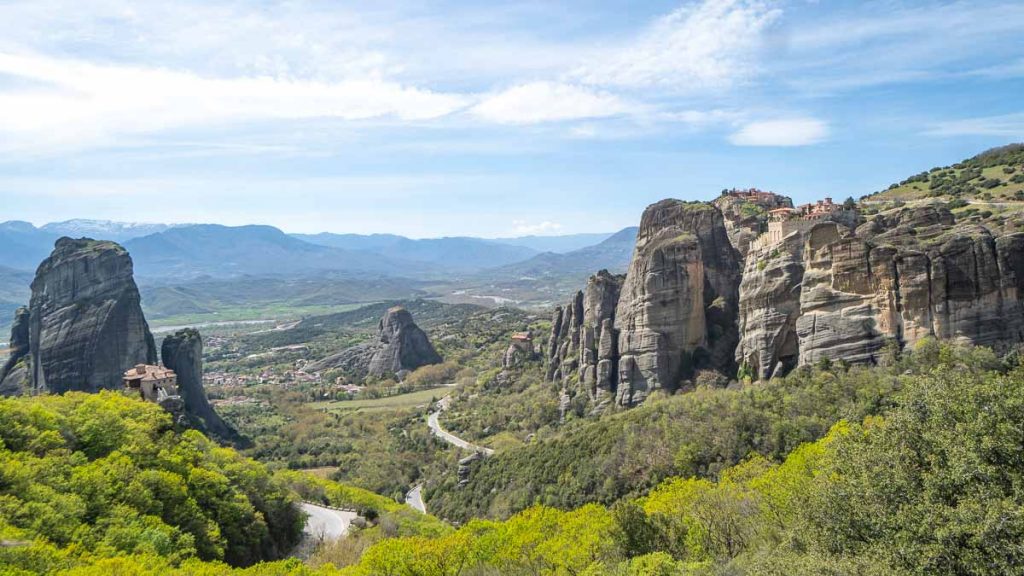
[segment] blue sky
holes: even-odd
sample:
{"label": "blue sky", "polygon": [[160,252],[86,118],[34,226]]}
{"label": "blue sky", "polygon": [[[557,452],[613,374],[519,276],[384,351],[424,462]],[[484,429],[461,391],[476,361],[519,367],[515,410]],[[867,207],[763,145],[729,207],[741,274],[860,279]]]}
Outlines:
{"label": "blue sky", "polygon": [[0,218],[44,222],[78,217],[153,222],[268,223],[294,232],[394,232],[416,237],[609,231],[636,224],[643,207],[662,198],[711,199],[724,187],[758,186],[807,201],[823,196],[859,196],[934,165],[951,163],[992,146],[1024,139],[1024,3],[1017,1],[940,2],[767,0],[490,2],[149,2],[37,0],[0,3]]}

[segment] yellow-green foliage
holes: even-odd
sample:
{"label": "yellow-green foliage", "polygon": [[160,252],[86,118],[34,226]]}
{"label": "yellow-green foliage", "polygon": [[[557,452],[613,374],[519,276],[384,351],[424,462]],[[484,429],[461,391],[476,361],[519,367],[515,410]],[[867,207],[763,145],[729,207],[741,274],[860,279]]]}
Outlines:
{"label": "yellow-green foliage", "polygon": [[4,551],[30,563],[49,561],[72,565],[83,552],[98,558],[130,554],[160,557],[171,564],[192,557],[244,565],[285,555],[301,534],[302,518],[295,505],[297,497],[261,465],[226,448],[220,448],[198,432],[174,433],[169,415],[155,405],[107,392],[0,400],[0,527],[15,540],[34,541],[33,547],[17,546]]}
{"label": "yellow-green foliage", "polygon": [[377,522],[378,527],[383,526],[388,527],[392,536],[439,536],[452,531],[451,527],[432,516],[421,513],[393,500],[366,490],[320,478],[304,472],[281,470],[274,475],[305,500],[330,506],[356,510],[365,518]]}
{"label": "yellow-green foliage", "polygon": [[756,454],[721,472],[717,481],[691,477],[666,479],[642,499],[621,501],[611,509],[591,504],[568,513],[536,505],[503,522],[472,521],[456,532],[435,539],[417,538],[386,540],[368,549],[359,565],[347,569],[346,574],[453,574],[923,574],[1024,574],[1024,433],[1024,367],[1007,373],[985,370],[992,353],[982,350],[964,350],[951,357],[952,346],[930,344],[918,354],[935,354],[933,371],[908,379],[884,416],[870,416],[855,425],[840,421],[822,439],[799,447],[778,465]]}

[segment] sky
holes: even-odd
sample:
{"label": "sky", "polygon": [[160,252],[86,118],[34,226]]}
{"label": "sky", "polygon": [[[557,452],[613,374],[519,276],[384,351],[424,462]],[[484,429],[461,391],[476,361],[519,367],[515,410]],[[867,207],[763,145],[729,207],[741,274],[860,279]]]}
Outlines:
{"label": "sky", "polygon": [[665,197],[704,201],[731,187],[756,187],[788,195],[798,202],[869,194],[932,166],[950,164],[993,146],[1024,140],[1024,3],[1016,0],[958,2],[875,0],[524,1],[236,1],[0,0],[0,219],[43,223],[74,218],[173,223],[272,224],[290,232],[389,232],[415,237],[466,235],[489,237],[612,231],[637,223],[644,207]]}

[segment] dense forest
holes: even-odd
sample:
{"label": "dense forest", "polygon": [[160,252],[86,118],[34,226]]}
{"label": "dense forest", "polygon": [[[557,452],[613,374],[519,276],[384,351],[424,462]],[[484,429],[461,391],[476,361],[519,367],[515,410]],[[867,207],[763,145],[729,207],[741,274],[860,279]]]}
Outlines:
{"label": "dense forest", "polygon": [[[296,472],[274,471],[227,448],[222,448],[196,431],[175,431],[170,414],[154,404],[108,392],[96,394],[69,393],[65,395],[0,399],[0,574],[57,574],[166,573],[179,568],[182,574],[219,573],[285,557],[300,539],[304,518],[297,505],[299,499],[358,509],[371,523],[352,541],[367,544],[388,536],[444,533],[448,528],[439,521],[372,493]],[[249,573],[288,573],[301,564],[293,561],[259,565]]]}

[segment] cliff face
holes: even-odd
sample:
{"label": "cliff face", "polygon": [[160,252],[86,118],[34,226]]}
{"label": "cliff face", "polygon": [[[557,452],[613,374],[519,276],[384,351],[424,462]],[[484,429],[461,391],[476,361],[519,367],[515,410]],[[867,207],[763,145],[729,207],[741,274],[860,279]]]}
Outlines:
{"label": "cliff face", "polygon": [[132,262],[127,252],[115,243],[80,239],[61,238],[56,243],[54,251],[39,267],[32,283],[32,293],[28,314],[28,355],[24,360],[30,368],[29,380],[32,390],[60,393],[72,390],[89,392],[120,388],[123,370],[138,363],[156,363],[155,345],[141,309],[139,293],[132,276]]}
{"label": "cliff face", "polygon": [[631,264],[625,277],[615,277],[603,271],[594,276],[566,307],[556,310],[548,352],[550,378],[577,382],[599,405],[613,399],[618,405],[629,406],[644,400],[651,391],[663,388],[673,391],[697,369],[709,367],[730,371],[733,363],[732,355],[738,337],[736,323],[740,269],[739,256],[729,241],[721,211],[709,204],[666,200],[649,207],[643,215]]}
{"label": "cliff face", "polygon": [[184,413],[192,426],[225,442],[240,444],[242,439],[238,433],[220,418],[209,403],[202,382],[202,368],[203,348],[201,336],[195,329],[184,329],[164,338],[161,347],[161,358],[165,366],[174,371],[177,377],[178,392],[184,404]]}
{"label": "cliff face", "polygon": [[924,207],[884,216],[853,231],[834,223],[819,224],[804,236],[793,236],[783,244],[751,254],[746,264],[740,302],[740,331],[745,335],[737,350],[737,361],[747,365],[760,379],[783,374],[796,365],[811,364],[823,359],[853,362],[879,362],[888,343],[899,348],[913,345],[924,337],[934,337],[1002,349],[1024,340],[1024,318],[1020,293],[1024,235],[1016,234],[996,238],[990,230],[976,224],[957,224],[952,214],[942,208]]}
{"label": "cliff face", "polygon": [[[625,278],[600,273],[565,307],[556,310],[547,352],[550,378],[579,388],[600,404],[610,397],[621,406],[635,405],[657,389],[673,390],[686,386],[697,369],[715,369],[732,378],[739,371],[763,380],[821,360],[870,363],[883,362],[890,350],[911,346],[927,336],[993,347],[999,352],[1024,340],[1024,234],[998,235],[978,223],[959,223],[946,208],[927,206],[887,213],[855,228],[831,220],[804,227],[773,244],[756,243],[743,261],[731,243],[722,213],[713,205],[670,200],[651,205],[643,215],[633,259]],[[608,302],[617,299],[612,313]]]}
{"label": "cliff face", "polygon": [[28,364],[28,356],[30,351],[29,332],[29,322],[30,316],[28,308],[22,307],[16,310],[10,338],[8,359],[0,369],[0,396],[18,395],[30,388],[30,368]]}

